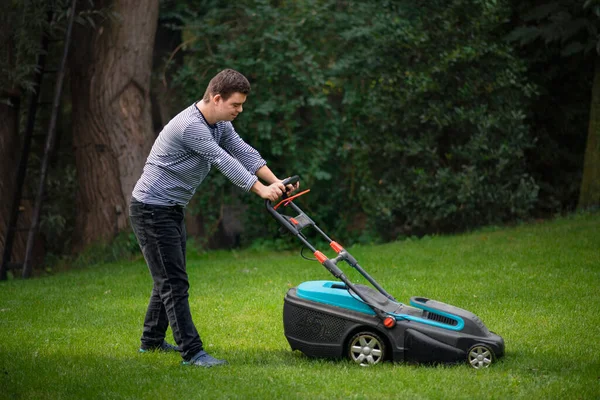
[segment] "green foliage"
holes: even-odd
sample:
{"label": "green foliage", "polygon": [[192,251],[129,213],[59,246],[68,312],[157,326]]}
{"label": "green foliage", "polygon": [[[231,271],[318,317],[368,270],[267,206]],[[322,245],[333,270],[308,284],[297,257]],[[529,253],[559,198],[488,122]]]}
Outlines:
{"label": "green foliage", "polygon": [[[197,39],[188,46],[188,54],[175,82],[184,92],[188,103],[201,97],[208,80],[217,72],[226,67],[236,68],[246,74],[252,83],[252,93],[244,107],[249,111],[236,119],[236,128],[247,141],[260,150],[272,169],[283,178],[293,174],[301,174],[304,187],[313,188],[311,202],[323,202],[317,211],[318,216],[331,218],[344,203],[343,190],[332,180],[341,160],[336,157],[340,134],[339,112],[329,98],[330,86],[327,82],[323,66],[329,64],[336,42],[328,41],[333,35],[334,27],[328,27],[332,14],[331,10],[332,2],[318,2],[313,10],[311,2],[288,2],[276,7],[265,1],[244,1],[218,6],[199,5],[199,9],[210,10],[205,14],[184,18],[184,33]],[[265,213],[252,213],[248,214],[250,237],[259,237],[272,222],[266,222]],[[204,214],[218,213],[219,202],[213,203],[211,209],[201,198]],[[211,186],[229,185],[227,181],[211,179]],[[213,198],[218,189],[205,194],[199,193],[200,197]],[[252,198],[251,207],[263,207]]]}
{"label": "green foliage", "polygon": [[139,246],[136,238],[134,234],[131,230],[126,230],[121,232],[110,242],[99,242],[89,246],[72,260],[72,265],[77,268],[80,268],[119,261],[132,259],[134,256],[138,256],[140,252]]}
{"label": "green foliage", "polygon": [[[0,14],[0,64],[0,93],[3,97],[7,91],[19,91],[23,88],[29,91],[34,91],[33,74],[37,67],[36,58],[41,52],[41,34],[48,24],[47,17],[49,2],[41,0],[34,0],[30,1],[8,1]],[[0,101],[8,101],[1,97]]]}
{"label": "green foliage", "polygon": [[536,149],[527,154],[531,173],[541,188],[536,210],[538,214],[549,214],[574,209],[577,204],[581,180],[586,139],[588,128],[594,63],[598,53],[600,22],[600,3],[596,0],[577,2],[561,1],[512,1],[514,12],[506,39],[518,47],[520,58],[527,64],[527,79],[536,85],[538,94],[527,115],[529,124],[536,138]]}
{"label": "green foliage", "polygon": [[[52,40],[61,40],[70,11],[71,0],[29,0],[25,1],[13,0],[7,0],[0,15],[0,69],[0,94],[4,96],[7,91],[17,93],[35,91],[34,72],[39,71],[38,56],[47,56],[42,47],[42,36],[46,35]],[[78,13],[75,20],[79,23],[94,26],[93,17],[101,16],[105,18],[107,13],[104,9],[99,11],[83,11]],[[87,0],[86,3],[94,4],[92,0]],[[7,101],[4,97],[0,101]]]}
{"label": "green foliage", "polygon": [[[537,185],[526,172],[524,152],[533,145],[522,112],[534,90],[524,79],[524,66],[514,55],[508,45],[501,43],[501,27],[511,13],[505,2],[466,1],[436,2],[380,1],[349,4],[331,0],[273,2],[264,0],[244,0],[233,3],[200,2],[177,16],[186,41],[186,55],[173,83],[181,90],[187,104],[201,97],[210,77],[225,67],[236,68],[249,77],[253,87],[243,113],[234,124],[242,136],[261,152],[279,177],[300,174],[303,186],[313,189],[306,203],[313,218],[321,222],[334,237],[347,241],[389,239],[400,235],[459,230],[528,216],[537,196]],[[253,212],[248,214],[246,241],[269,233],[266,214]],[[261,207],[252,199],[251,208]]]}
{"label": "green foliage", "polygon": [[566,57],[582,52],[587,54],[594,51],[600,54],[600,0],[588,0],[583,3],[566,0],[558,0],[556,1],[536,2],[518,2],[517,8],[522,23],[509,33],[508,39],[512,41],[518,41],[522,47],[540,40],[546,43],[559,43],[561,48],[561,56]]}
{"label": "green foliage", "polygon": [[[112,240],[107,242],[101,241],[92,244],[76,255],[71,255],[58,251],[64,248],[69,249],[68,242],[61,247],[53,243],[48,244],[49,250],[45,257],[42,273],[50,273],[63,272],[74,268],[78,269],[98,266],[98,265],[127,260],[131,260],[142,257],[137,240],[133,232],[129,228],[116,235]],[[46,224],[63,224],[58,215],[53,215],[53,219],[45,218]],[[59,232],[66,228],[53,226],[45,229]],[[192,239],[188,247],[193,248],[194,242]]]}
{"label": "green foliage", "polygon": [[[45,74],[40,87],[36,87],[34,73],[39,71],[41,56],[45,58],[45,70],[56,69],[63,55],[63,42],[68,18],[72,12],[70,0],[38,0],[16,1],[10,0],[0,15],[0,102],[10,102],[7,93],[21,98],[20,115],[20,134],[24,133],[29,118],[27,105],[30,95],[39,92],[38,103],[48,103],[53,99],[56,74]],[[40,218],[40,232],[43,237],[47,258],[47,264],[54,265],[66,254],[71,253],[70,242],[75,216],[75,194],[77,187],[70,121],[71,107],[68,88],[70,76],[67,71],[58,117],[56,136],[59,138],[52,153]],[[52,108],[38,105],[31,144],[24,193],[25,197],[34,197],[39,187],[39,173],[46,144],[46,136]],[[94,29],[99,20],[119,17],[108,8],[92,9],[94,0],[78,1],[75,23]],[[49,40],[47,52],[42,47],[42,36]],[[21,152],[21,142],[14,152]]]}
{"label": "green foliage", "polygon": [[60,151],[61,159],[61,163],[55,163],[50,170],[46,181],[45,196],[47,200],[43,204],[42,212],[40,218],[40,232],[45,238],[45,242],[47,251],[56,255],[66,254],[70,254],[70,246],[75,216],[75,207],[74,194],[77,188],[77,184],[76,171],[74,167],[72,157],[67,156],[64,151]]}
{"label": "green foliage", "polygon": [[[380,228],[389,239],[401,234],[459,230],[528,216],[536,198],[538,187],[526,171],[524,152],[533,145],[522,112],[534,90],[523,78],[524,66],[513,54],[509,46],[498,41],[498,30],[510,11],[504,4],[472,1],[454,1],[441,4],[428,2],[415,9],[381,10],[373,19],[379,22],[352,39],[354,54],[341,59],[347,76],[358,71],[362,81],[370,84],[369,95],[344,101],[355,107],[349,113],[370,132],[363,136],[362,148],[358,151],[361,161],[361,202],[370,216],[377,219]],[[370,46],[367,37],[379,38],[378,46]],[[388,49],[391,56],[384,58],[380,48]],[[363,60],[370,60],[370,64],[363,67]]]}

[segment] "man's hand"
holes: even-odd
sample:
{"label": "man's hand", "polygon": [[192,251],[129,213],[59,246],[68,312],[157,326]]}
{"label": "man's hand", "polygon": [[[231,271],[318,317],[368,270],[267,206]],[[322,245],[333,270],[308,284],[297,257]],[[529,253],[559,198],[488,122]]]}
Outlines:
{"label": "man's hand", "polygon": [[267,186],[264,185],[258,181],[252,186],[251,190],[262,198],[269,200],[273,202],[280,198],[286,189],[286,187],[279,181]]}
{"label": "man's hand", "polygon": [[294,184],[289,184],[285,186],[285,189],[287,196],[291,196],[293,192],[297,191],[299,189],[300,183],[301,182],[297,182]]}
{"label": "man's hand", "polygon": [[[280,182],[283,180],[278,179],[266,165],[264,165],[256,171],[256,175],[264,182]],[[289,196],[295,191],[299,188],[299,182],[294,185],[286,185],[285,192]],[[254,191],[254,188],[251,189],[255,192],[260,195],[258,191]]]}

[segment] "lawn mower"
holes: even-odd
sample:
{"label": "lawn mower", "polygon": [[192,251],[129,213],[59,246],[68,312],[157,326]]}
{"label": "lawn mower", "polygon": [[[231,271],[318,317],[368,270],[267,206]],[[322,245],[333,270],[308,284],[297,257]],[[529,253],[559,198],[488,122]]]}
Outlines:
{"label": "lawn mower", "polygon": [[[288,290],[284,299],[283,316],[284,332],[292,350],[298,350],[310,357],[340,358],[347,357],[360,366],[369,366],[381,363],[386,360],[410,362],[421,364],[458,363],[466,362],[475,369],[487,368],[504,354],[504,341],[500,336],[490,331],[476,315],[463,309],[424,297],[411,297],[408,305],[399,302],[362,268],[354,257],[344,248],[325,234],[307,214],[303,212],[293,200],[309,191],[309,189],[292,196],[284,195],[279,203],[274,205],[267,199],[265,203],[267,210],[280,223],[282,232],[293,234],[337,280],[306,281]],[[337,255],[333,258],[329,258],[313,246],[302,232],[305,228],[312,228],[326,241]],[[361,274],[371,286],[352,283],[338,266],[343,260]],[[294,176],[282,181],[285,185],[299,182],[299,176]]]}

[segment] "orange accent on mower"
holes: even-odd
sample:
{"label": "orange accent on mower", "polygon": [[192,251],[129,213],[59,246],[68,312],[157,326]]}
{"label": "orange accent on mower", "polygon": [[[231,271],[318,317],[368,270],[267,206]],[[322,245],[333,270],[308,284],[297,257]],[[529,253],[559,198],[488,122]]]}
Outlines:
{"label": "orange accent on mower", "polygon": [[275,210],[281,206],[283,204],[285,207],[295,199],[311,191],[308,189],[304,191],[292,196],[282,200],[276,205],[272,208]]}
{"label": "orange accent on mower", "polygon": [[331,243],[330,241],[330,246],[335,252],[339,254],[343,249],[343,247],[341,245],[334,241],[332,241]]}
{"label": "orange accent on mower", "polygon": [[393,328],[396,324],[396,319],[393,317],[389,316],[385,318],[383,322],[384,326],[389,329]]}
{"label": "orange accent on mower", "polygon": [[314,252],[315,257],[316,257],[319,262],[319,263],[323,264],[328,258],[321,252],[317,250],[317,251]]}

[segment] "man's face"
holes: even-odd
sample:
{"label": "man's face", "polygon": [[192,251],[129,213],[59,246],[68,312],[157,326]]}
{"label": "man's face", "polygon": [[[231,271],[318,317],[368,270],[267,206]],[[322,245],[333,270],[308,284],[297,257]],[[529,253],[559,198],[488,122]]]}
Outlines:
{"label": "man's face", "polygon": [[216,108],[218,115],[218,120],[225,121],[231,121],[235,119],[239,113],[243,112],[243,105],[246,100],[246,95],[238,92],[234,92],[226,101],[220,95],[216,95],[214,99],[216,103]]}

